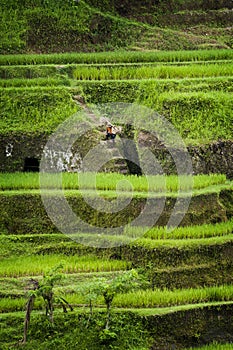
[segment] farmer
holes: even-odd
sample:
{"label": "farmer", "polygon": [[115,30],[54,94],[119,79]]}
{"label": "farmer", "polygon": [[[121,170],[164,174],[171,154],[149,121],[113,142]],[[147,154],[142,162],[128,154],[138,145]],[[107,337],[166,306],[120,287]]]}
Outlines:
{"label": "farmer", "polygon": [[110,123],[107,123],[106,132],[106,140],[110,139],[113,140],[115,139],[116,135],[115,127]]}

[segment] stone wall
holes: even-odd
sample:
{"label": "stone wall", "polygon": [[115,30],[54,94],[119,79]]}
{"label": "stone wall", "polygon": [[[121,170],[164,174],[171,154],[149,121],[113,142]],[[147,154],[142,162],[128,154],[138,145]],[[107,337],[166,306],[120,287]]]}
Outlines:
{"label": "stone wall", "polygon": [[[59,151],[59,146],[56,152],[52,152],[45,147],[48,138],[48,134],[31,134],[33,133],[15,134],[12,133],[8,135],[0,135],[0,172],[7,172],[24,171],[25,159],[36,159],[40,160],[44,151],[53,169],[54,166],[62,171],[79,171],[84,157],[88,150],[95,146],[103,136],[100,132],[92,135],[87,135],[68,150],[63,150]],[[233,140],[219,141],[204,145],[192,146],[187,147],[189,153],[191,157],[193,169],[193,174],[198,174],[221,173],[226,174],[229,179],[233,178]],[[153,152],[160,164],[165,174],[172,174],[176,173],[176,166],[170,153],[163,144],[147,133],[139,133],[139,144],[140,148],[148,148]],[[114,167],[110,164],[110,170],[118,171],[123,173],[127,173],[127,167]],[[184,157],[180,149],[173,149],[182,163]],[[128,172],[131,173],[129,165],[128,166]],[[127,152],[123,153],[127,156]],[[105,171],[108,171],[107,166]]]}

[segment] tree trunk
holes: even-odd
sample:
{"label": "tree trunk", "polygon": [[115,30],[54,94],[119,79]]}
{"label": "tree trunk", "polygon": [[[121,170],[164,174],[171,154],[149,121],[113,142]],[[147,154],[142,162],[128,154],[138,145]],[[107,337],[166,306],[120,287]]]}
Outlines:
{"label": "tree trunk", "polygon": [[23,344],[25,344],[27,340],[27,333],[29,326],[30,320],[30,316],[33,308],[35,297],[34,295],[31,295],[28,300],[26,310],[25,320],[24,325],[24,331]]}
{"label": "tree trunk", "polygon": [[108,330],[109,328],[110,319],[111,313],[110,314],[111,308],[111,303],[110,301],[107,305],[107,313],[106,322],[105,329]]}

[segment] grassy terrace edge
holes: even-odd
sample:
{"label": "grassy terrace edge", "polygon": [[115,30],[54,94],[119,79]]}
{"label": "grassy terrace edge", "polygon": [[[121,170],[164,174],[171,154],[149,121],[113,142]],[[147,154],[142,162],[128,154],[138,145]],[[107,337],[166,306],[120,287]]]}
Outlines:
{"label": "grassy terrace edge", "polygon": [[0,55],[0,65],[11,65],[44,64],[60,64],[83,63],[114,63],[127,62],[131,63],[138,62],[171,62],[194,61],[220,60],[233,59],[233,51],[228,49],[203,50],[183,51],[164,51],[142,52],[129,51],[107,52],[83,53],[46,54],[39,54],[41,55],[33,54],[7,55]]}

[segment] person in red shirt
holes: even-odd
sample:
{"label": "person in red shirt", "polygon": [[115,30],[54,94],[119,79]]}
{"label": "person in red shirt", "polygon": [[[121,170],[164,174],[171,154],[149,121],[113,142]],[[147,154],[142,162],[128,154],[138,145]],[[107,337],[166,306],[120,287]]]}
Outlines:
{"label": "person in red shirt", "polygon": [[110,139],[114,140],[116,136],[116,133],[115,133],[113,125],[110,123],[108,123],[106,129],[106,140]]}

